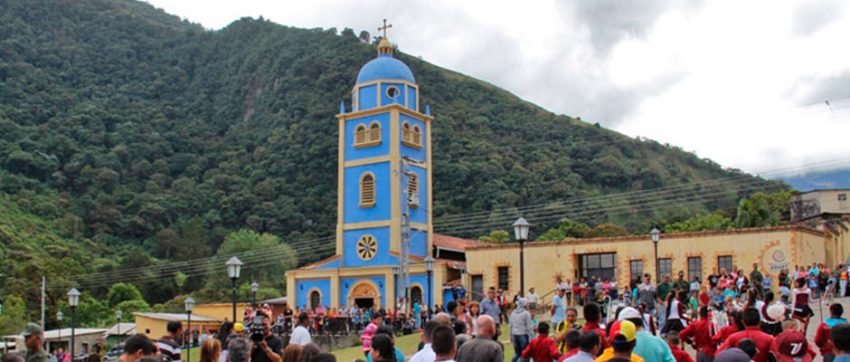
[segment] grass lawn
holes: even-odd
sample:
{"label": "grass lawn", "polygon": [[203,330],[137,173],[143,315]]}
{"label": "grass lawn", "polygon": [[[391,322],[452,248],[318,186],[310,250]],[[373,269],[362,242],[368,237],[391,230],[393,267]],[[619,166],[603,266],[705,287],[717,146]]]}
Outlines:
{"label": "grass lawn", "polygon": [[[420,333],[415,333],[410,335],[399,337],[396,340],[396,348],[400,349],[407,359],[417,352],[417,348],[420,341]],[[357,359],[363,359],[364,355],[362,350],[362,346],[353,347],[337,350],[332,352],[337,358],[337,362],[351,362]],[[505,351],[504,360],[509,361],[513,356],[513,347],[510,342],[507,325],[502,325],[502,334],[500,338],[505,346]]]}

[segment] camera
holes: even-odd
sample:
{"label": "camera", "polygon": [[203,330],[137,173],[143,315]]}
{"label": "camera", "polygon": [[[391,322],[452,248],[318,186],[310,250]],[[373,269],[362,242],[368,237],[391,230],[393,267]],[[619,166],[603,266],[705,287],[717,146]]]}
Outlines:
{"label": "camera", "polygon": [[264,321],[266,317],[263,315],[258,315],[253,318],[250,329],[250,338],[255,344],[261,341],[265,338],[264,325]]}

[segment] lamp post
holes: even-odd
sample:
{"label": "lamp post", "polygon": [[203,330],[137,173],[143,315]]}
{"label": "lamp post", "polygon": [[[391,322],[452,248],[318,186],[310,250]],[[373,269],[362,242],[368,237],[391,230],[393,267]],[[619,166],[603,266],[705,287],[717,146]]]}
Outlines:
{"label": "lamp post", "polygon": [[252,297],[252,305],[256,308],[257,303],[256,302],[256,296],[259,288],[259,284],[257,282],[253,282],[251,285]]}
{"label": "lamp post", "polygon": [[519,242],[520,248],[520,291],[519,295],[523,296],[525,292],[524,275],[524,244],[527,239],[530,225],[523,217],[520,217],[513,225],[515,239]]}
{"label": "lamp post", "polygon": [[432,302],[432,276],[433,272],[434,260],[432,256],[428,255],[424,260],[427,277],[427,289],[428,287],[427,296],[427,309],[429,312],[429,320],[430,318],[430,314]]}
{"label": "lamp post", "polygon": [[228,260],[226,264],[229,278],[231,279],[232,285],[232,322],[235,323],[236,321],[236,314],[237,292],[237,282],[239,278],[241,271],[241,267],[243,264],[239,258],[234,256]]}
{"label": "lamp post", "polygon": [[652,243],[653,241],[654,249],[655,271],[656,283],[660,282],[660,269],[658,259],[658,244],[660,240],[660,230],[654,227],[650,232]]}
{"label": "lamp post", "polygon": [[59,322],[58,335],[58,341],[60,344],[61,346],[61,342],[62,336],[61,338],[62,325],[62,321],[64,317],[64,315],[61,311],[57,311],[56,317],[58,322]]}
{"label": "lamp post", "polygon": [[191,317],[192,311],[195,305],[195,300],[191,297],[189,297],[184,300],[184,304],[185,310],[187,314],[187,324],[188,338],[187,357],[186,362],[191,360],[190,356],[193,343],[193,338],[191,326]]}
{"label": "lamp post", "polygon": [[400,265],[393,265],[392,268],[393,276],[393,280],[394,294],[393,292],[394,300],[393,325],[395,329],[395,323],[398,313],[398,289],[399,291],[398,284],[398,277],[400,273]]}
{"label": "lamp post", "polygon": [[115,311],[115,316],[117,320],[117,332],[118,338],[120,341],[121,337],[121,330],[120,332],[121,324],[121,320],[123,316],[123,313],[120,309]]}
{"label": "lamp post", "polygon": [[75,288],[73,288],[67,293],[69,305],[71,309],[71,332],[70,351],[71,361],[75,360],[74,359],[75,347],[75,337],[76,309],[79,304],[80,292]]}

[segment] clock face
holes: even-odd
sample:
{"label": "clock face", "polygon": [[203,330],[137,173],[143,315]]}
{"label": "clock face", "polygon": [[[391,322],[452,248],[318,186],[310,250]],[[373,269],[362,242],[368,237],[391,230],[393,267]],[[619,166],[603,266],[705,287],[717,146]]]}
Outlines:
{"label": "clock face", "polygon": [[377,241],[373,236],[369,235],[365,235],[360,238],[357,244],[357,252],[359,257],[363,260],[370,260],[376,255],[377,249]]}

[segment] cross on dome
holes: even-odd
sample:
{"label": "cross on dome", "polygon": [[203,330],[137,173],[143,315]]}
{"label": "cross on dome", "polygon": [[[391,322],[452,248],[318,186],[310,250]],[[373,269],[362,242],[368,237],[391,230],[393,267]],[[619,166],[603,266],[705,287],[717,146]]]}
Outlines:
{"label": "cross on dome", "polygon": [[387,19],[383,19],[383,26],[378,28],[378,31],[382,31],[383,33],[383,38],[386,39],[387,39],[387,30],[390,28],[392,28],[392,24],[387,24]]}

